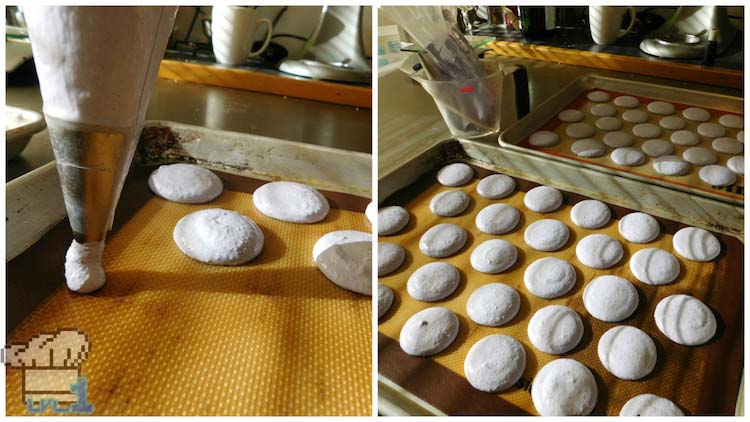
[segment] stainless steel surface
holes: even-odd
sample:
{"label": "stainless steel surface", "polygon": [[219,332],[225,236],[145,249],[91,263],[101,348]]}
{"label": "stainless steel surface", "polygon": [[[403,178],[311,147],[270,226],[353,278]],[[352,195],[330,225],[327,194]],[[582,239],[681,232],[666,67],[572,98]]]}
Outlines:
{"label": "stainless steel surface", "polygon": [[73,124],[46,116],[66,207],[74,237],[80,243],[96,242],[104,240],[111,225],[117,203],[140,133],[139,128],[121,129],[105,128],[88,125]]}
{"label": "stainless steel surface", "polygon": [[737,113],[743,113],[743,102],[742,98],[671,87],[628,80],[603,77],[596,75],[589,75],[577,79],[560,90],[526,116],[502,132],[499,139],[501,147],[517,150],[522,153],[535,155],[552,160],[559,160],[575,165],[582,165],[614,175],[633,178],[648,183],[655,183],[667,187],[741,205],[742,199],[736,199],[701,189],[695,189],[690,186],[654,179],[647,179],[633,172],[620,171],[612,167],[593,164],[586,164],[570,158],[546,153],[546,152],[520,146],[522,141],[555,116],[583,93],[592,89],[604,89],[644,97]]}
{"label": "stainless steel surface", "polygon": [[265,180],[276,180],[280,179],[308,184],[320,189],[346,193],[364,197],[371,197],[371,179],[372,157],[368,154],[314,145],[304,144],[250,134],[228,132],[164,121],[148,121],[142,133],[135,160],[138,165],[157,165],[169,162],[189,162],[220,171]]}
{"label": "stainless steel surface", "polygon": [[299,50],[293,52],[278,65],[280,71],[294,75],[316,79],[370,84],[372,76],[371,65],[368,61],[365,51],[362,20],[364,11],[364,6],[323,6],[317,26],[303,46]]}
{"label": "stainless steel surface", "polygon": [[729,19],[726,7],[713,6],[687,7],[678,7],[674,15],[666,23],[643,39],[640,44],[640,49],[651,55],[668,58],[686,59],[703,57],[709,38],[709,34],[713,29],[717,30],[716,40],[718,44],[716,54],[720,55],[728,49],[734,40],[737,31],[731,23]]}
{"label": "stainless steel surface", "polygon": [[[320,102],[203,85],[182,83],[169,80],[158,79],[154,90],[146,117],[147,120],[166,120],[215,129],[247,133],[309,144],[327,146],[339,149],[367,153],[371,153],[371,110]],[[32,137],[31,142],[19,156],[7,163],[6,176],[8,181],[54,160],[48,132],[45,130]],[[6,104],[42,112],[42,102],[38,86],[6,87]]]}
{"label": "stainless steel surface", "polygon": [[[410,81],[408,76],[397,70],[379,77],[378,93],[379,97],[378,140],[379,155],[378,166],[380,174],[385,174],[429,148],[444,140],[451,138],[450,132],[440,116],[439,112],[431,98],[416,82]],[[578,77],[591,74],[651,83],[663,86],[677,87],[739,97],[744,96],[741,91],[726,88],[697,84],[611,71],[597,71],[584,67],[565,65],[557,63],[510,57],[495,57],[503,66],[522,65],[527,69],[529,85],[530,105],[531,112],[558,91]],[[505,84],[503,88],[501,131],[507,128],[515,122],[515,93],[511,85]],[[479,141],[488,145],[496,144],[496,139],[488,139]]]}
{"label": "stainless steel surface", "polygon": [[45,121],[42,115],[36,111],[9,106],[5,110],[6,116],[5,124],[8,124],[8,116],[14,116],[23,119],[21,125],[10,127],[6,127],[6,161],[15,158],[28,144],[32,136],[46,127]]}

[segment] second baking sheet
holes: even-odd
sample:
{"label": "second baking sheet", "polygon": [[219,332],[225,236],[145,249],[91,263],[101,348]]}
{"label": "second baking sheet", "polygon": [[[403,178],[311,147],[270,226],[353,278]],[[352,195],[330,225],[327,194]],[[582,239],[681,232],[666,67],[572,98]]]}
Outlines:
{"label": "second baking sheet", "polygon": [[[523,195],[537,184],[517,179],[519,189],[507,198],[492,201],[475,193],[479,178],[460,188],[450,188],[438,185],[433,172],[393,195],[382,205],[402,205],[411,213],[411,223],[396,236],[381,236],[379,240],[398,243],[408,251],[406,261],[398,271],[379,280],[393,289],[396,297],[393,307],[379,322],[379,373],[411,393],[449,414],[536,414],[530,395],[530,386],[537,371],[547,363],[558,357],[570,357],[578,360],[593,371],[599,387],[599,399],[593,414],[616,415],[627,400],[638,394],[650,393],[664,396],[674,401],[688,414],[733,414],[742,369],[742,243],[730,236],[718,235],[723,247],[720,257],[709,263],[691,262],[675,254],[681,264],[681,274],[674,283],[661,287],[651,286],[636,281],[628,266],[629,258],[638,250],[649,247],[660,247],[673,253],[671,235],[684,225],[661,218],[662,234],[653,243],[637,244],[624,241],[617,229],[618,219],[631,211],[608,203],[614,217],[604,228],[593,230],[579,228],[570,221],[570,207],[585,197],[564,191],[565,203],[557,212],[546,214],[533,213],[523,205]],[[418,246],[421,235],[430,227],[441,222],[456,223],[468,231],[468,243],[458,254],[442,260],[456,266],[461,273],[461,285],[446,300],[430,303],[415,301],[406,292],[407,278],[419,267],[434,260],[421,253]],[[468,350],[481,338],[496,333],[511,335],[523,344],[527,354],[527,368],[519,384],[500,394],[488,394],[473,389],[463,376],[463,363]],[[657,345],[659,358],[655,370],[646,378],[636,381],[624,381],[616,378],[604,369],[596,354],[597,343],[603,332],[617,325],[632,325],[640,328],[650,335]],[[678,293],[690,294],[704,301],[716,314],[719,325],[717,335],[708,344],[697,347],[680,346],[670,341],[656,328],[653,317],[654,308],[661,298]],[[460,332],[455,342],[446,350],[430,358],[417,358],[405,354],[398,345],[399,333],[405,321],[418,311],[433,306],[445,306],[460,316]],[[548,304],[564,304],[576,310],[584,321],[585,333],[580,343],[572,352],[556,357],[538,351],[531,344],[526,333],[528,321],[535,311]],[[634,315],[619,324],[606,323],[589,317],[581,300],[584,286],[596,276],[614,274],[630,280],[639,292],[640,304]],[[471,321],[466,314],[466,300],[476,288],[491,282],[502,282],[515,288],[522,297],[520,312],[510,323],[500,327],[483,327]],[[553,256],[569,261],[577,269],[578,281],[572,291],[560,298],[545,300],[531,295],[523,284],[523,272],[530,263],[543,256]],[[575,245],[582,237],[594,233],[604,233],[619,239],[626,253],[617,266],[604,270],[595,270],[582,265],[575,256]],[[514,244],[519,250],[519,258],[515,265],[503,273],[492,275],[479,273],[470,266],[469,255],[479,243],[494,238],[504,239]],[[565,247],[555,252],[532,251],[523,241],[524,229],[541,218],[556,218],[568,226],[572,235]],[[508,234],[497,236],[481,233],[473,223],[477,213],[490,203],[507,203],[522,211],[522,218],[517,228]],[[437,193],[449,189],[460,189],[472,197],[468,210],[456,217],[437,217],[429,209],[429,201]],[[489,171],[474,167],[479,176],[488,175]]]}

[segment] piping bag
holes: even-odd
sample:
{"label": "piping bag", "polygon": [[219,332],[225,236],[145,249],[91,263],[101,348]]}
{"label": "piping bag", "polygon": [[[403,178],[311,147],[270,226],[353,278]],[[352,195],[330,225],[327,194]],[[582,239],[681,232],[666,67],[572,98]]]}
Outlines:
{"label": "piping bag", "polygon": [[83,293],[93,292],[104,285],[105,277],[101,261],[106,236],[112,225],[115,209],[140,136],[147,108],[178,7],[106,7],[38,6],[24,6],[24,11],[41,90],[44,113],[55,157],[67,212],[74,238],[66,255],[65,271],[66,283],[71,290]]}

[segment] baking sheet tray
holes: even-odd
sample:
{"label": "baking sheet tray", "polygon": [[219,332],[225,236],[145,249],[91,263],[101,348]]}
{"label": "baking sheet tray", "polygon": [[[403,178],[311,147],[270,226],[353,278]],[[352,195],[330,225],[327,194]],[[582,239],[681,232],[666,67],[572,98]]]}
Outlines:
{"label": "baking sheet tray", "polygon": [[[88,401],[95,405],[94,415],[371,415],[371,326],[371,298],[343,290],[327,280],[312,262],[312,245],[325,233],[340,229],[371,230],[363,211],[370,199],[346,193],[321,190],[331,204],[330,214],[321,223],[304,225],[281,222],[259,214],[252,204],[252,192],[266,180],[218,171],[226,191],[209,204],[192,205],[173,203],[154,196],[147,187],[147,176],[154,167],[138,167],[131,170],[118,207],[114,227],[103,256],[108,282],[101,290],[87,296],[73,293],[64,288],[63,258],[72,237],[67,220],[60,221],[29,248],[7,263],[9,326],[8,342],[25,342],[38,333],[73,327],[87,332],[92,349],[81,370],[88,379]],[[242,266],[229,267],[202,265],[181,254],[172,241],[172,230],[178,219],[190,212],[214,207],[236,210],[252,218],[265,233],[264,251],[256,259]],[[26,406],[21,399],[21,371],[6,367],[6,414],[26,415]],[[44,286],[55,286],[54,292],[28,314],[25,295]],[[261,146],[276,145],[279,159],[291,159],[272,141]],[[176,129],[172,135],[174,149],[181,135]],[[214,152],[213,164],[225,161]]]}
{"label": "baking sheet tray", "polygon": [[[593,125],[597,118],[587,112],[593,104],[586,99],[586,94],[592,90],[601,90],[609,93],[613,100],[618,95],[632,95],[642,101],[638,109],[645,111],[648,103],[657,100],[670,102],[678,109],[674,116],[680,116],[681,111],[690,106],[706,108],[712,115],[710,122],[718,123],[719,116],[726,113],[743,114],[743,99],[709,93],[591,75],[576,80],[551,97],[539,107],[504,131],[499,138],[500,145],[506,147],[610,173],[734,203],[742,204],[744,196],[744,176],[738,176],[736,184],[725,187],[711,187],[698,177],[699,166],[692,166],[690,173],[684,176],[664,176],[655,171],[652,166],[654,159],[649,157],[645,164],[631,167],[617,165],[608,157],[613,148],[607,147],[607,151],[602,157],[594,158],[578,157],[569,150],[574,140],[565,135],[564,130],[567,125],[556,118],[559,112],[567,108],[580,109],[586,114],[583,122]],[[557,133],[561,141],[553,147],[534,147],[528,144],[527,139],[534,131],[547,130]],[[717,152],[718,160],[716,164],[724,165],[732,155]],[[673,155],[681,156],[686,147],[671,143],[675,148]],[[711,149],[711,138],[702,137],[699,145]],[[668,141],[672,131],[662,128],[662,135],[658,138]],[[658,124],[661,117],[650,113],[648,123]],[[598,130],[592,138],[601,142],[606,131]],[[622,131],[630,133],[634,125],[623,121]],[[699,124],[687,120],[686,129],[694,131]],[[738,129],[727,129],[727,136],[735,138]],[[633,147],[639,149],[644,140],[637,137]],[[618,107],[618,118],[624,109]]]}
{"label": "baking sheet tray", "polygon": [[[571,223],[569,216],[570,206],[586,197],[570,192],[564,192],[566,202],[561,210],[545,215],[528,212],[523,205],[523,193],[538,184],[516,177],[520,189],[508,198],[497,201],[486,200],[474,192],[480,177],[489,174],[488,170],[474,167],[479,176],[471,184],[458,188],[473,197],[469,209],[456,218],[439,218],[429,211],[428,202],[437,192],[449,189],[436,183],[434,170],[391,196],[382,205],[403,205],[410,211],[412,221],[398,236],[380,236],[380,241],[397,242],[406,248],[408,258],[398,271],[378,280],[394,289],[395,297],[393,308],[379,321],[379,371],[382,385],[400,392],[402,401],[412,404],[422,402],[445,414],[535,414],[530,395],[530,386],[538,369],[556,357],[536,351],[527,339],[526,329],[529,318],[538,309],[549,304],[564,304],[575,309],[584,319],[585,332],[581,343],[565,356],[579,360],[593,371],[599,388],[599,399],[593,414],[616,415],[627,400],[635,395],[648,392],[670,398],[688,414],[734,414],[742,370],[743,316],[742,297],[743,245],[736,237],[716,233],[724,247],[721,256],[714,262],[700,265],[677,256],[682,268],[678,280],[667,286],[656,287],[637,282],[630,273],[628,261],[634,252],[645,247],[661,247],[671,251],[671,234],[685,225],[659,217],[663,233],[654,243],[641,245],[623,241],[617,230],[617,219],[632,211],[612,204],[613,220],[601,230],[584,230]],[[652,374],[639,381],[620,381],[604,369],[596,356],[597,339],[608,329],[619,324],[608,324],[588,316],[581,299],[583,287],[595,276],[613,274],[632,280],[639,292],[641,303],[635,314],[620,324],[637,326],[649,334],[657,345],[659,360]],[[414,270],[432,260],[418,250],[419,237],[437,221],[456,223],[468,230],[469,243],[456,255],[445,260],[460,269],[462,280],[458,290],[445,300],[434,303],[423,303],[410,298],[406,292],[406,281]],[[474,390],[463,376],[463,361],[470,347],[480,339],[495,332],[512,335],[523,344],[527,353],[527,368],[520,383],[504,393],[490,394]],[[510,270],[498,275],[483,274],[471,269],[468,258],[472,249],[484,240],[497,237],[478,232],[474,224],[475,213],[492,202],[509,203],[524,212],[518,228],[501,238],[512,242],[519,250],[519,260]],[[719,327],[716,337],[705,346],[689,348],[672,343],[656,329],[652,312],[661,298],[677,293],[687,293],[699,298],[708,304],[717,316]],[[446,306],[459,316],[461,328],[457,340],[446,350],[431,358],[418,358],[407,355],[400,349],[397,338],[404,322],[416,312],[431,306]],[[508,324],[498,328],[480,326],[468,319],[465,309],[467,298],[479,286],[490,282],[503,282],[516,288],[522,297],[520,313]],[[530,295],[523,284],[523,272],[526,266],[541,256],[554,256],[570,261],[577,269],[578,281],[573,290],[561,298],[543,300]],[[605,232],[622,241],[626,256],[614,267],[606,270],[594,270],[580,264],[575,257],[574,245],[581,237],[594,232]],[[541,218],[557,218],[571,228],[571,239],[563,250],[551,253],[534,252],[523,243],[523,231],[532,222]]]}

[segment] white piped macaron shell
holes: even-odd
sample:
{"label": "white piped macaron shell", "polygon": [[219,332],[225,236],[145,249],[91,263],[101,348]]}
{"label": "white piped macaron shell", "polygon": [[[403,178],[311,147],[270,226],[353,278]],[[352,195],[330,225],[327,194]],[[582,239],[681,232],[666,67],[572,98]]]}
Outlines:
{"label": "white piped macaron shell", "polygon": [[467,354],[464,364],[464,372],[468,381],[475,389],[486,392],[495,393],[506,390],[516,384],[523,374],[526,366],[526,354],[522,345],[512,337],[501,334],[493,334],[483,338],[474,344]]}
{"label": "white piped macaron shell", "polygon": [[589,199],[590,200],[584,200],[579,202],[572,207],[570,214],[571,219],[577,226],[588,229],[596,229],[602,227],[608,223],[611,217],[610,209],[601,201]]}
{"label": "white piped macaron shell", "polygon": [[672,155],[667,155],[656,158],[653,162],[653,167],[658,173],[669,176],[681,176],[690,172],[691,164],[680,157]]}
{"label": "white piped macaron shell", "polygon": [[702,108],[694,107],[690,107],[685,109],[682,113],[683,117],[689,120],[697,122],[705,122],[711,119],[711,114],[706,110]]}
{"label": "white piped macaron shell", "polygon": [[676,343],[687,346],[696,346],[704,344],[711,340],[715,335],[717,326],[716,319],[711,309],[699,300],[691,296],[682,294],[675,294],[664,298],[655,307],[654,317],[657,327],[667,338]]}
{"label": "white piped macaron shell", "polygon": [[310,186],[293,182],[280,181],[266,183],[254,191],[253,202],[258,211],[267,216],[282,221],[307,224],[322,221],[328,214],[330,209],[327,199],[318,191]]}
{"label": "white piped macaron shell", "polygon": [[674,114],[676,110],[674,105],[663,101],[655,101],[648,104],[647,108],[650,112],[661,115],[670,115]]}
{"label": "white piped macaron shell", "polygon": [[378,210],[378,235],[385,236],[392,235],[397,233],[404,229],[410,220],[410,215],[408,211],[402,207],[398,206],[387,206]]}
{"label": "white piped macaron shell", "polygon": [[722,137],[726,135],[726,130],[724,126],[715,123],[708,122],[704,123],[701,123],[697,128],[698,133],[702,136],[712,138],[717,138]]}
{"label": "white piped macaron shell", "polygon": [[484,198],[493,199],[500,199],[508,196],[515,190],[516,184],[515,180],[509,176],[501,174],[493,174],[483,178],[478,184],[476,189],[478,194]]}
{"label": "white piped macaron shell", "polygon": [[544,257],[538,259],[528,266],[524,273],[524,284],[529,291],[535,296],[545,299],[551,299],[562,296],[567,293],[575,286],[577,279],[577,275],[572,265],[568,262],[559,258],[553,257]]}
{"label": "white piped macaron shell", "polygon": [[616,115],[617,109],[613,105],[604,103],[605,104],[596,104],[591,107],[589,111],[592,115],[599,117],[612,116]]}
{"label": "white piped macaron shell", "polygon": [[473,169],[465,163],[454,163],[445,166],[440,169],[437,174],[437,179],[439,183],[445,186],[454,187],[463,185],[469,182],[473,178],[474,174]]}
{"label": "white piped macaron shell", "polygon": [[505,271],[514,265],[518,256],[518,252],[515,246],[511,243],[507,241],[498,239],[491,239],[483,242],[474,248],[470,256],[470,265],[477,271],[488,274],[496,274]]}
{"label": "white piped macaron shell", "polygon": [[702,166],[713,164],[717,161],[718,157],[714,151],[710,149],[702,147],[690,147],[683,152],[683,159],[690,163],[695,165]]}
{"label": "white piped macaron shell", "polygon": [[653,216],[640,212],[635,212],[626,215],[619,220],[618,227],[619,233],[629,242],[644,244],[652,242],[660,235],[661,231],[659,223]]}
{"label": "white piped macaron shell", "polygon": [[596,130],[592,125],[582,122],[577,123],[573,123],[569,125],[565,129],[565,134],[570,137],[575,139],[588,138],[595,134]]}
{"label": "white piped macaron shell", "polygon": [[626,279],[612,275],[605,275],[594,278],[585,288],[583,294],[583,302],[586,309],[590,315],[599,320],[606,322],[618,322],[624,320],[632,315],[638,307],[639,301],[638,293],[635,287]]}
{"label": "white piped macaron shell", "polygon": [[610,155],[610,159],[616,164],[624,166],[636,166],[644,164],[646,161],[646,157],[643,152],[637,149],[630,147],[623,147],[614,149]]}
{"label": "white piped macaron shell", "polygon": [[641,394],[628,400],[622,408],[619,415],[624,417],[629,416],[684,416],[684,413],[671,401],[665,398],[651,394]]}
{"label": "white piped macaron shell", "polygon": [[623,96],[619,96],[614,99],[614,105],[625,108],[629,108],[631,109],[639,106],[640,102],[637,98],[632,96],[625,95]]}
{"label": "white piped macaron shell", "polygon": [[467,302],[467,313],[470,319],[480,325],[496,327],[503,325],[511,321],[516,315],[520,308],[520,297],[518,293],[514,288],[502,283],[489,283],[478,288],[471,294]]}
{"label": "white piped macaron shell", "polygon": [[559,141],[559,137],[556,133],[549,131],[538,131],[531,134],[528,141],[530,145],[538,147],[548,147],[556,145]]}
{"label": "white piped macaron shell", "polygon": [[466,243],[468,237],[466,231],[458,225],[447,223],[442,223],[432,227],[425,232],[420,239],[419,246],[420,250],[427,256],[435,258],[442,258],[452,255],[460,250]]}
{"label": "white piped macaron shell", "polygon": [[393,303],[394,297],[393,291],[387,286],[379,282],[378,287],[378,318],[379,318],[386,314],[391,307]]}
{"label": "white piped macaron shell", "polygon": [[525,193],[524,200],[524,205],[530,210],[541,213],[547,213],[555,211],[562,205],[563,199],[562,193],[556,188],[548,186],[538,186]]}
{"label": "white piped macaron shell", "polygon": [[659,157],[672,154],[674,151],[674,146],[670,143],[666,141],[659,139],[651,139],[644,142],[641,146],[641,150],[647,155],[651,157]]}
{"label": "white piped macaron shell", "polygon": [[727,160],[727,167],[734,172],[739,175],[744,175],[744,156],[733,156]]}
{"label": "white piped macaron shell", "polygon": [[622,246],[618,240],[608,235],[602,234],[591,234],[580,240],[576,246],[576,256],[581,263],[591,268],[600,269],[604,269],[609,268],[617,264],[622,258],[624,253]]}
{"label": "white piped macaron shell", "polygon": [[431,262],[420,267],[412,273],[407,282],[407,292],[413,298],[420,301],[429,302],[441,300],[449,296],[456,290],[460,283],[460,272],[452,265],[445,262]]}
{"label": "white piped macaron shell", "polygon": [[701,168],[699,172],[699,176],[701,180],[710,185],[720,187],[729,186],[735,183],[737,178],[737,173],[736,173],[727,167],[719,165],[708,165]]}
{"label": "white piped macaron shell", "polygon": [[378,205],[375,201],[371,201],[366,207],[365,211],[365,215],[367,219],[371,225],[375,225],[377,220],[378,209]]}
{"label": "white piped macaron shell", "polygon": [[584,330],[583,323],[579,315],[572,308],[561,305],[548,305],[536,311],[529,321],[527,330],[529,339],[535,348],[545,353],[556,355],[567,353],[574,348],[580,341],[583,335]]}
{"label": "white piped macaron shell", "polygon": [[728,128],[739,129],[743,129],[744,124],[742,116],[731,114],[725,114],[719,117],[719,123]]}
{"label": "white piped macaron shell", "polygon": [[680,267],[679,262],[676,257],[666,250],[658,248],[646,248],[638,251],[631,257],[629,264],[631,272],[638,280],[646,284],[659,286],[668,284],[676,280],[680,273]]}
{"label": "white piped macaron shell", "polygon": [[475,224],[481,232],[494,235],[504,234],[514,229],[518,224],[520,220],[520,212],[514,207],[507,204],[498,203],[491,204],[482,209],[477,215],[475,219]]}
{"label": "white piped macaron shell", "polygon": [[605,368],[618,378],[628,380],[637,380],[645,377],[653,371],[657,361],[657,351],[655,343],[647,333],[635,327],[625,325],[611,328],[602,335],[598,343],[598,357]]}
{"label": "white piped macaron shell", "polygon": [[179,163],[168,165],[162,165],[151,173],[148,180],[148,186],[155,194],[167,200],[180,203],[195,204],[208,202],[219,196],[223,190],[223,184],[220,178],[211,171],[196,165]]}
{"label": "white piped macaron shell", "polygon": [[532,401],[537,412],[542,416],[588,416],[593,410],[598,400],[598,389],[596,380],[588,368],[574,359],[563,358],[552,361],[542,367],[534,378],[531,389]]}
{"label": "white piped macaron shell", "polygon": [[727,137],[720,137],[722,138],[717,138],[712,141],[712,148],[716,151],[720,153],[731,154],[739,154],[743,149],[743,144],[733,138]]}
{"label": "white piped macaron shell", "polygon": [[542,219],[534,222],[527,227],[524,233],[524,240],[526,244],[536,250],[548,252],[557,250],[563,247],[567,242],[569,238],[569,230],[567,226],[558,220],[552,219]]}
{"label": "white piped macaron shell", "polygon": [[350,230],[340,230],[327,233],[320,238],[313,246],[313,260],[324,275],[332,282],[342,288],[365,295],[371,295],[372,291],[372,254],[371,235],[365,232]]}
{"label": "white piped macaron shell", "polygon": [[603,136],[603,142],[608,146],[613,148],[626,147],[632,146],[634,142],[634,137],[630,134],[626,132],[620,131],[615,131],[607,133]]}
{"label": "white piped macaron shell", "polygon": [[601,91],[592,91],[587,94],[587,96],[588,100],[594,102],[600,103],[604,102],[609,101],[610,97],[610,96],[607,92]]}
{"label": "white piped macaron shell", "polygon": [[672,238],[673,248],[680,256],[693,261],[706,262],[711,261],[717,257],[721,251],[721,245],[718,239],[713,234],[702,228],[690,227],[685,227],[676,232]]}
{"label": "white piped macaron shell", "polygon": [[398,244],[390,242],[378,242],[378,277],[382,277],[391,273],[398,269],[403,263],[406,257],[405,250]]}
{"label": "white piped macaron shell", "polygon": [[686,126],[686,122],[682,118],[675,116],[668,116],[660,119],[659,124],[662,128],[669,130],[681,130]]}
{"label": "white piped macaron shell", "polygon": [[633,110],[628,110],[622,113],[622,119],[627,122],[635,124],[645,123],[649,120],[649,116],[647,112],[641,110],[635,109],[631,109]]}
{"label": "white piped macaron shell", "polygon": [[455,339],[460,329],[458,317],[451,311],[443,307],[431,307],[418,312],[408,319],[402,328],[399,338],[399,342],[403,351],[412,356],[430,356],[445,350]]}
{"label": "white piped macaron shell", "polygon": [[436,194],[431,200],[429,206],[433,214],[443,217],[452,217],[463,213],[468,207],[471,201],[469,195],[462,191],[458,190],[448,190]]}
{"label": "white piped macaron shell", "polygon": [[573,123],[581,121],[585,116],[580,110],[570,109],[566,109],[558,114],[558,119],[563,122],[569,123]]}
{"label": "white piped macaron shell", "polygon": [[595,140],[591,139],[581,139],[574,142],[571,146],[571,151],[578,156],[588,158],[593,158],[602,156],[606,152],[606,148],[604,144]]}
{"label": "white piped macaron shell", "polygon": [[182,217],[175,226],[173,232],[173,239],[180,251],[191,258],[203,263],[215,265],[241,265],[255,258],[261,253],[264,243],[264,234],[256,223],[248,217],[233,211],[215,208],[197,211]]}
{"label": "white piped macaron shell", "polygon": [[622,121],[618,118],[614,117],[602,117],[596,120],[595,125],[598,129],[609,132],[614,131],[621,129],[623,125]]}
{"label": "white piped macaron shell", "polygon": [[651,139],[659,137],[662,133],[662,129],[658,125],[650,123],[641,123],[633,126],[632,131],[633,135],[640,138]]}
{"label": "white piped macaron shell", "polygon": [[697,145],[700,141],[700,136],[695,132],[688,130],[679,130],[672,133],[670,137],[670,141],[678,145],[689,146]]}

